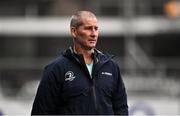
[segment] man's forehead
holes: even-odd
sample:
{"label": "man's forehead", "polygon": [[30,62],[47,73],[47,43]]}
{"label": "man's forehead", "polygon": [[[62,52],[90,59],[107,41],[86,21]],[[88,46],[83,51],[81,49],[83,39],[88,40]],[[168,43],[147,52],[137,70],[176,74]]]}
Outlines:
{"label": "man's forehead", "polygon": [[97,23],[97,19],[94,17],[82,17],[80,20],[81,23]]}
{"label": "man's forehead", "polygon": [[84,21],[82,20],[97,20],[96,17],[91,16],[87,15],[88,16],[82,16],[81,15],[80,20]]}
{"label": "man's forehead", "polygon": [[84,20],[83,22],[82,20],[81,26],[93,26],[98,27],[97,21],[93,20],[95,21],[89,21],[91,20],[87,21],[89,20]]}

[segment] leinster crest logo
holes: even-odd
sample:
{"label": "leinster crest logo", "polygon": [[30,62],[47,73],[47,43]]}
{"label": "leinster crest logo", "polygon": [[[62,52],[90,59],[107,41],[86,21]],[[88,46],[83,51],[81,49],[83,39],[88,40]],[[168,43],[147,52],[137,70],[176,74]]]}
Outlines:
{"label": "leinster crest logo", "polygon": [[74,73],[71,71],[69,71],[65,73],[65,81],[73,81],[75,78]]}

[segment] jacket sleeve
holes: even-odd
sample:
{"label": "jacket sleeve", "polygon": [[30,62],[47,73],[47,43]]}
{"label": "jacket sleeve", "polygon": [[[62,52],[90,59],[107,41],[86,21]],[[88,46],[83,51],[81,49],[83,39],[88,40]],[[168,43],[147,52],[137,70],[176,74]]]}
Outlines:
{"label": "jacket sleeve", "polygon": [[116,70],[115,70],[117,75],[115,76],[117,76],[116,80],[117,80],[115,85],[116,85],[114,90],[113,97],[112,101],[113,105],[114,114],[117,115],[128,115],[128,111],[127,96],[126,91],[123,80],[122,79],[120,72],[119,66],[116,64]]}
{"label": "jacket sleeve", "polygon": [[53,114],[57,114],[57,107],[56,107],[59,102],[59,90],[60,92],[59,80],[57,78],[57,72],[51,68],[45,68],[42,79],[41,80],[36,94],[34,102],[32,108],[31,115],[38,115]]}

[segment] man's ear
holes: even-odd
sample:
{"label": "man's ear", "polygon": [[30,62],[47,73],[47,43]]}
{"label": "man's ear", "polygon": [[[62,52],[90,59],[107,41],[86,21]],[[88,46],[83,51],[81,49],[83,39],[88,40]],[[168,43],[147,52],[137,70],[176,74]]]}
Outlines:
{"label": "man's ear", "polygon": [[74,27],[72,27],[70,28],[71,34],[73,37],[74,38],[76,38],[77,32],[76,28]]}

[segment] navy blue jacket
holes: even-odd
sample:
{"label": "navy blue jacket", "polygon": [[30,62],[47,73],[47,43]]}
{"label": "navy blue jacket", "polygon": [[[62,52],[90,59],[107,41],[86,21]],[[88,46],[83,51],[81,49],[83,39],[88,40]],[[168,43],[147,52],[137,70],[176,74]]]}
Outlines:
{"label": "navy blue jacket", "polygon": [[31,115],[44,114],[101,114],[115,114],[128,115],[128,111],[127,98],[125,87],[122,79],[120,74],[120,70],[117,64],[112,60],[112,56],[103,53],[95,49],[94,53],[92,55],[94,63],[92,73],[92,79],[86,66],[82,55],[78,55],[73,52],[72,48],[69,48],[59,57],[54,61],[45,67],[44,73],[38,88],[36,96],[33,105]]}

